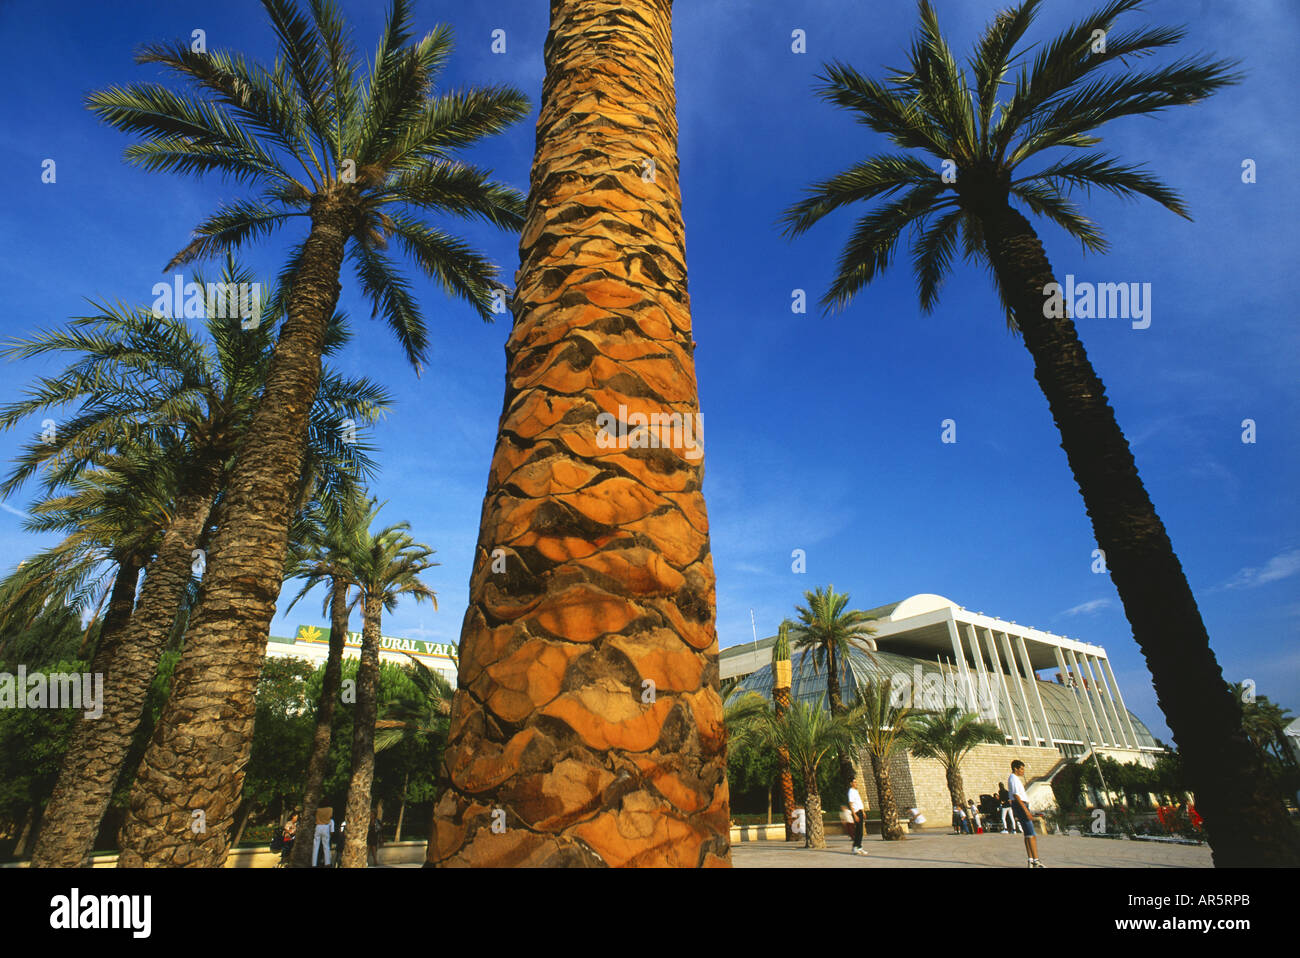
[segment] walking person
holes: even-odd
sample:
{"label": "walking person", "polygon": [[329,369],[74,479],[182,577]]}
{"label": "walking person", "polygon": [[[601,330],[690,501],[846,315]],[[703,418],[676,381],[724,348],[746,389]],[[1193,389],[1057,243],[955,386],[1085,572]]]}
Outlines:
{"label": "walking person", "polygon": [[1020,830],[1015,821],[1014,815],[1010,800],[1010,795],[1004,783],[998,783],[998,796],[1001,813],[1002,826],[1005,832],[1013,835]]}
{"label": "walking person", "polygon": [[318,852],[324,848],[324,864],[328,867],[331,863],[330,844],[331,834],[334,830],[331,805],[318,806],[316,812],[312,851],[312,868],[317,867]]}
{"label": "walking person", "polygon": [[850,783],[848,791],[848,801],[853,823],[853,841],[852,854],[864,855],[868,854],[862,847],[863,836],[865,823],[865,813],[863,801],[857,788],[857,779]]}
{"label": "walking person", "polygon": [[1045,867],[1037,857],[1036,833],[1027,799],[1027,792],[1023,782],[1026,766],[1020,759],[1012,762],[1007,785],[1014,817],[1023,830],[1029,868]]}

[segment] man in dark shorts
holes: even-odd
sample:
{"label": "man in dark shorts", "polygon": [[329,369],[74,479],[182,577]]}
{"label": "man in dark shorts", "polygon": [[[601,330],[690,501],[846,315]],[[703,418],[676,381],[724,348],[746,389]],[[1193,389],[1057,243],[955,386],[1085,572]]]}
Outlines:
{"label": "man in dark shorts", "polygon": [[1045,867],[1037,858],[1036,836],[1035,829],[1027,802],[1027,793],[1023,780],[1026,768],[1022,760],[1014,760],[1011,765],[1011,774],[1008,779],[1007,787],[1014,817],[1023,830],[1029,868]]}

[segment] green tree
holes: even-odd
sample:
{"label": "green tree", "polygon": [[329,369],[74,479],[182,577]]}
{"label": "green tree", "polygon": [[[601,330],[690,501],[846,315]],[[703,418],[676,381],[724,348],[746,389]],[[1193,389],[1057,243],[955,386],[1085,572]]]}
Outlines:
{"label": "green tree", "polygon": [[347,565],[352,585],[358,591],[353,604],[361,604],[363,624],[361,657],[357,683],[357,705],[354,717],[351,771],[346,812],[347,825],[341,863],[342,867],[366,868],[366,842],[371,813],[371,795],[375,756],[375,736],[378,706],[379,645],[383,610],[393,611],[402,596],[411,596],[418,602],[428,598],[437,607],[436,594],[418,577],[437,563],[428,560],[434,550],[423,544],[415,542],[409,534],[409,524],[402,522],[363,536]]}
{"label": "green tree", "polygon": [[[468,244],[430,222],[431,215],[478,219],[514,231],[522,224],[523,196],[455,156],[457,151],[516,122],[528,110],[524,95],[504,86],[435,95],[433,84],[451,52],[451,33],[444,26],[413,42],[408,0],[395,0],[371,66],[360,62],[336,3],[311,0],[308,13],[290,0],[263,0],[279,49],[271,69],[222,50],[194,51],[187,42],[147,45],[136,61],[164,68],[190,87],[183,92],[155,83],[135,83],[90,93],[87,106],[107,124],[141,139],[126,149],[126,161],[150,171],[202,175],[215,173],[246,186],[250,195],[221,206],[195,228],[193,239],[167,268],[240,247],[301,219],[308,235],[294,246],[282,278],[287,316],[242,453],[236,457],[213,550],[229,559],[211,566],[169,708],[143,762],[123,837],[123,863],[217,865],[225,858],[251,739],[255,686],[283,574],[296,477],[301,474],[311,401],[317,392],[328,323],[337,303],[343,259],[350,259],[362,289],[418,371],[427,351],[428,333],[410,284],[386,249],[391,241],[441,287],[489,319],[499,285],[494,267]],[[182,822],[199,803],[207,809],[207,832],[195,837]]]}
{"label": "green tree", "polygon": [[[330,748],[334,714],[342,683],[342,659],[350,617],[349,588],[354,578],[349,565],[351,557],[362,544],[377,511],[376,503],[358,489],[331,496],[325,496],[304,514],[297,536],[291,538],[288,576],[304,580],[301,589],[288,605],[289,610],[317,585],[326,587],[322,610],[330,622],[329,648],[319,695],[316,701],[315,724],[303,791],[301,822],[312,823],[320,801]],[[304,828],[297,833],[291,857],[292,867],[310,867],[313,836],[310,829]]]}
{"label": "green tree", "polygon": [[[874,633],[872,622],[863,611],[846,609],[850,595],[836,593],[832,585],[805,592],[806,606],[795,607],[800,620],[790,628],[791,649],[800,655],[801,669],[804,656],[812,655],[814,673],[825,670],[827,678],[827,696],[832,716],[843,717],[849,711],[842,698],[841,678],[845,673],[851,649],[875,649],[868,637]],[[845,791],[858,774],[856,763],[847,750],[839,755],[841,790]]]}
{"label": "green tree", "polygon": [[[76,867],[88,855],[140,719],[144,698],[192,583],[218,555],[205,534],[229,479],[233,458],[246,436],[271,364],[274,334],[283,314],[273,299],[256,328],[244,329],[240,317],[220,315],[211,303],[203,332],[192,330],[183,318],[154,315],[153,308],[99,305],[99,313],[10,344],[2,353],[11,358],[68,357],[64,371],[38,379],[25,399],[0,410],[0,427],[9,428],[33,414],[72,410],[52,437],[44,432],[26,446],[0,491],[9,493],[42,469],[46,493],[68,484],[72,495],[36,506],[37,524],[72,530],[52,558],[79,558],[54,568],[57,577],[36,579],[28,595],[68,593],[67,580],[89,575],[97,558],[117,562],[115,613],[90,669],[105,675],[104,719],[79,723],[31,858],[35,867]],[[369,381],[326,372],[309,413],[310,439],[305,464],[324,485],[352,485],[374,469],[367,444],[354,440],[355,428],[373,422],[390,401],[385,391]],[[229,258],[219,280],[226,288],[252,285],[253,276]],[[328,349],[333,352],[347,339],[341,315],[331,319]],[[135,581],[131,569],[143,564],[146,574],[133,610],[126,608]],[[49,566],[49,555],[32,568]]]}
{"label": "green tree", "polygon": [[889,768],[893,756],[899,749],[906,749],[912,740],[919,716],[911,710],[910,705],[897,702],[893,690],[893,680],[890,676],[858,686],[857,703],[845,718],[853,744],[866,750],[869,756],[878,799],[882,840],[893,841],[904,838],[904,832],[899,821]]}
{"label": "green tree", "polygon": [[844,718],[833,715],[818,703],[796,701],[779,720],[769,707],[754,724],[754,737],[772,750],[785,749],[789,755],[792,768],[798,771],[806,791],[806,847],[826,848],[821,796],[818,774],[827,755],[850,747],[853,739]]}
{"label": "green tree", "polygon": [[[446,783],[442,761],[449,728],[453,689],[442,675],[407,653],[412,664],[408,672],[417,694],[396,700],[381,709],[375,728],[375,753],[393,752],[402,770],[403,780],[398,796],[399,810],[394,841],[400,841],[413,770],[418,779],[421,771],[433,770],[430,783],[440,790]],[[434,798],[433,792],[429,791],[428,798]]]}
{"label": "green tree", "polygon": [[[1149,171],[1090,148],[1101,142],[1095,130],[1118,117],[1155,115],[1168,108],[1198,102],[1239,79],[1229,62],[1189,56],[1164,66],[1140,69],[1139,61],[1184,39],[1184,30],[1165,27],[1121,27],[1118,19],[1139,7],[1141,0],[1111,0],[1038,48],[1031,61],[1021,42],[1040,6],[1040,0],[1026,0],[997,15],[976,43],[967,71],[961,67],[943,37],[933,7],[920,0],[920,33],[908,53],[907,65],[882,83],[838,62],[825,67],[821,94],[906,151],[875,155],[812,187],[783,217],[788,234],[801,234],[837,208],[862,201],[874,205],[854,226],[823,304],[840,309],[891,265],[904,231],[912,233],[911,256],[922,311],[931,311],[957,254],[988,266],[1011,328],[1028,350],[1105,559],[1204,813],[1217,865],[1293,865],[1300,862],[1300,841],[1241,729],[1240,705],[1228,694],[1192,592],[1167,534],[1140,479],[1131,450],[1079,338],[1069,309],[1050,296],[1056,279],[1036,231],[1012,201],[1063,228],[1087,250],[1105,250],[1105,237],[1068,197],[1073,190],[1100,190],[1124,197],[1148,197],[1181,216],[1189,216],[1181,198]],[[1060,147],[1073,154],[1059,159],[1045,154]]]}
{"label": "green tree", "polygon": [[965,807],[966,797],[960,764],[974,748],[981,744],[1001,744],[1006,736],[995,724],[981,721],[979,716],[952,705],[941,713],[922,714],[918,716],[908,747],[914,756],[938,760],[944,769],[946,782],[953,805]]}

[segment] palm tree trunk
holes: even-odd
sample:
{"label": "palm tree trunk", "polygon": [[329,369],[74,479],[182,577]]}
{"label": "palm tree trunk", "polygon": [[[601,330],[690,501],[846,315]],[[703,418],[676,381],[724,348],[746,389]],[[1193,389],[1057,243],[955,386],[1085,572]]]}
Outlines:
{"label": "palm tree trunk", "polygon": [[[793,814],[795,803],[794,784],[791,769],[789,749],[781,746],[778,750],[778,759],[785,825],[785,841],[794,841],[797,837],[793,831]],[[787,688],[776,688],[773,692],[775,714],[778,719],[782,718],[790,708],[791,700],[791,690]]]}
{"label": "palm tree trunk", "polygon": [[272,359],[263,396],[236,458],[205,583],[204,603],[191,622],[186,647],[175,673],[173,690],[138,771],[120,838],[122,867],[172,865],[219,866],[224,862],[251,745],[255,690],[264,655],[270,623],[283,579],[291,501],[299,483],[311,405],[319,385],[324,331],[338,301],[340,269],[346,240],[353,227],[352,214],[323,202],[312,212],[312,223],[290,291],[288,312]]}
{"label": "palm tree trunk", "polygon": [[130,612],[128,592],[134,593],[134,577],[129,566],[121,570],[102,637],[90,670],[103,676],[102,713],[98,718],[79,718],[55,788],[44,814],[32,858],[32,867],[78,867],[88,862],[98,831],[143,714],[144,704],[174,622],[179,601],[191,577],[192,552],[208,518],[221,479],[221,463],[212,456],[197,466],[189,490],[177,497],[172,518],[153,560],[149,563],[134,612]]}
{"label": "palm tree trunk", "polygon": [[405,809],[407,804],[407,792],[409,784],[410,773],[409,768],[405,774],[401,795],[401,801],[399,805],[399,813],[395,830],[394,843],[400,843],[403,826]]}
{"label": "palm tree trunk", "polygon": [[894,796],[887,762],[882,760],[872,753],[871,758],[872,771],[876,787],[880,813],[882,840],[895,841],[905,838],[905,834],[899,821],[896,802]]}
{"label": "palm tree trunk", "polygon": [[1300,864],[1300,841],[1259,759],[1241,731],[1241,705],[1228,689],[1185,575],[1140,478],[1129,445],[1106,398],[1104,387],[1089,361],[1070,317],[1046,317],[1044,288],[1054,280],[1050,264],[1031,224],[1003,200],[980,213],[992,266],[1034,363],[1036,378],[1047,399],[1109,570],[1138,644],[1148,662],[1159,703],[1175,739],[1206,826],[1216,866],[1279,866]]}
{"label": "palm tree trunk", "polygon": [[[845,715],[847,711],[842,699],[837,649],[833,645],[828,643],[827,647],[828,657],[827,695],[831,714],[837,717]],[[846,746],[838,751],[841,793],[846,793],[851,784],[859,778],[859,771],[852,759],[851,746]]]}
{"label": "palm tree trunk", "polygon": [[237,847],[241,840],[253,810],[253,802],[244,802],[242,812],[237,817],[238,824],[236,828],[232,842],[232,847]]}
{"label": "palm tree trunk", "polygon": [[19,860],[26,856],[28,843],[34,830],[38,811],[38,806],[35,802],[28,805],[12,855],[15,860]]}
{"label": "palm tree trunk", "polygon": [[[714,581],[702,487],[703,469],[677,165],[670,0],[553,0],[545,54],[546,72],[507,362],[506,398],[481,521],[447,751],[450,786],[437,805],[428,858],[435,863],[474,865],[728,865],[729,855],[725,741],[717,662]],[[503,548],[507,571],[494,574],[492,553]]]}
{"label": "palm tree trunk", "polygon": [[368,595],[364,600],[362,645],[357,683],[357,699],[354,720],[350,781],[345,816],[347,825],[340,865],[345,868],[367,868],[367,843],[371,814],[371,795],[375,761],[374,736],[376,723],[382,600]]}
{"label": "palm tree trunk", "polygon": [[806,803],[806,840],[805,847],[820,849],[826,848],[825,833],[821,799],[816,783],[816,774],[806,779],[812,783],[807,790]]}
{"label": "palm tree trunk", "polygon": [[331,743],[332,724],[341,685],[343,655],[349,618],[347,602],[347,585],[342,579],[335,579],[331,586],[331,628],[327,661],[316,711],[316,721],[308,764],[300,822],[309,823],[310,827],[299,828],[291,854],[291,868],[310,868],[315,816],[320,800]]}
{"label": "palm tree trunk", "polygon": [[945,764],[945,774],[946,782],[953,804],[965,808],[964,782],[957,762],[953,761]]}

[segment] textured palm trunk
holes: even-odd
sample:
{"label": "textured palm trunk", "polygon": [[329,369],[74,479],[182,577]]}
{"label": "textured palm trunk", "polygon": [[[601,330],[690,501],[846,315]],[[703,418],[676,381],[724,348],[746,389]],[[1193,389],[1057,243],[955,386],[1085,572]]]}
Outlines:
{"label": "textured palm trunk", "polygon": [[[92,661],[103,656],[100,661],[109,662],[133,611],[140,572],[144,563],[136,556],[125,556],[120,558],[107,608],[101,621],[99,635],[91,653]],[[83,657],[92,647],[90,643],[90,629],[88,629],[77,657]]]}
{"label": "textured palm trunk", "polygon": [[1045,317],[1045,286],[1055,281],[1043,248],[1029,221],[1002,200],[980,211],[991,262],[1034,363],[1036,379],[1046,397],[1112,580],[1122,601],[1135,638],[1146,659],[1161,708],[1174,737],[1205,822],[1216,866],[1292,866],[1300,864],[1300,841],[1259,758],[1242,731],[1241,706],[1226,685],[1185,574],[1139,476],[1132,454],[1070,318]]}
{"label": "textured palm trunk", "polygon": [[450,865],[728,866],[728,799],[715,624],[714,580],[702,488],[703,466],[679,192],[670,0],[552,0],[544,86],[507,361],[505,405],[489,477],[465,622],[446,762],[451,785],[438,804],[428,860]]}
{"label": "textured palm trunk", "polygon": [[144,704],[175,621],[182,594],[192,576],[193,551],[209,515],[221,479],[221,464],[214,456],[197,468],[189,490],[177,497],[171,521],[147,570],[134,611],[129,611],[128,592],[134,592],[134,578],[128,568],[115,584],[110,614],[89,671],[103,675],[102,714],[96,718],[79,718],[38,834],[31,861],[32,867],[76,867],[87,864],[113,791],[143,715]]}
{"label": "textured palm trunk", "polygon": [[[847,709],[843,703],[840,683],[839,658],[836,648],[832,645],[828,647],[828,662],[827,691],[829,706],[832,716],[839,717],[847,714]],[[852,782],[860,780],[862,770],[853,760],[851,747],[847,746],[838,751],[838,761],[841,783],[841,790],[846,793]]]}
{"label": "textured palm trunk", "polygon": [[[349,621],[346,583],[340,579],[334,579],[331,586],[331,628],[328,655],[316,712],[316,721],[308,764],[300,822],[314,823],[316,810],[320,801],[332,735],[332,724],[341,687],[343,653]],[[298,829],[291,855],[291,868],[311,868],[312,829]]]}
{"label": "textured palm trunk", "polygon": [[371,796],[375,761],[374,738],[377,709],[382,602],[377,596],[364,599],[362,647],[358,671],[356,708],[354,715],[350,781],[344,819],[347,823],[340,865],[345,868],[367,868],[367,843],[371,814]]}
{"label": "textured palm trunk", "polygon": [[319,384],[324,330],[338,300],[340,266],[353,219],[335,206],[314,209],[312,225],[289,296],[288,314],[273,356],[263,397],[240,448],[223,505],[223,522],[214,540],[213,558],[205,577],[204,602],[190,624],[185,650],[176,670],[173,689],[138,771],[121,834],[119,866],[220,866],[225,860],[251,745],[255,690],[283,577],[291,502],[301,471],[310,408]]}
{"label": "textured palm trunk", "polygon": [[871,753],[870,760],[878,798],[881,823],[881,837],[887,841],[896,841],[904,838],[905,834],[899,820],[896,801],[893,792],[888,763]]}
{"label": "textured palm trunk", "polygon": [[964,782],[958,763],[945,764],[945,778],[953,804],[965,808]]}
{"label": "textured palm trunk", "polygon": [[[793,831],[793,814],[795,803],[794,785],[790,762],[789,750],[783,746],[778,748],[778,765],[785,823],[785,841],[794,841],[797,837]],[[779,720],[787,713],[791,705],[791,690],[787,688],[775,688],[773,694],[775,715]]]}
{"label": "textured palm trunk", "polygon": [[[806,798],[806,836],[805,847],[821,849],[826,848],[824,821],[820,794],[815,784],[808,788]],[[807,778],[811,782],[816,783],[816,774]]]}

